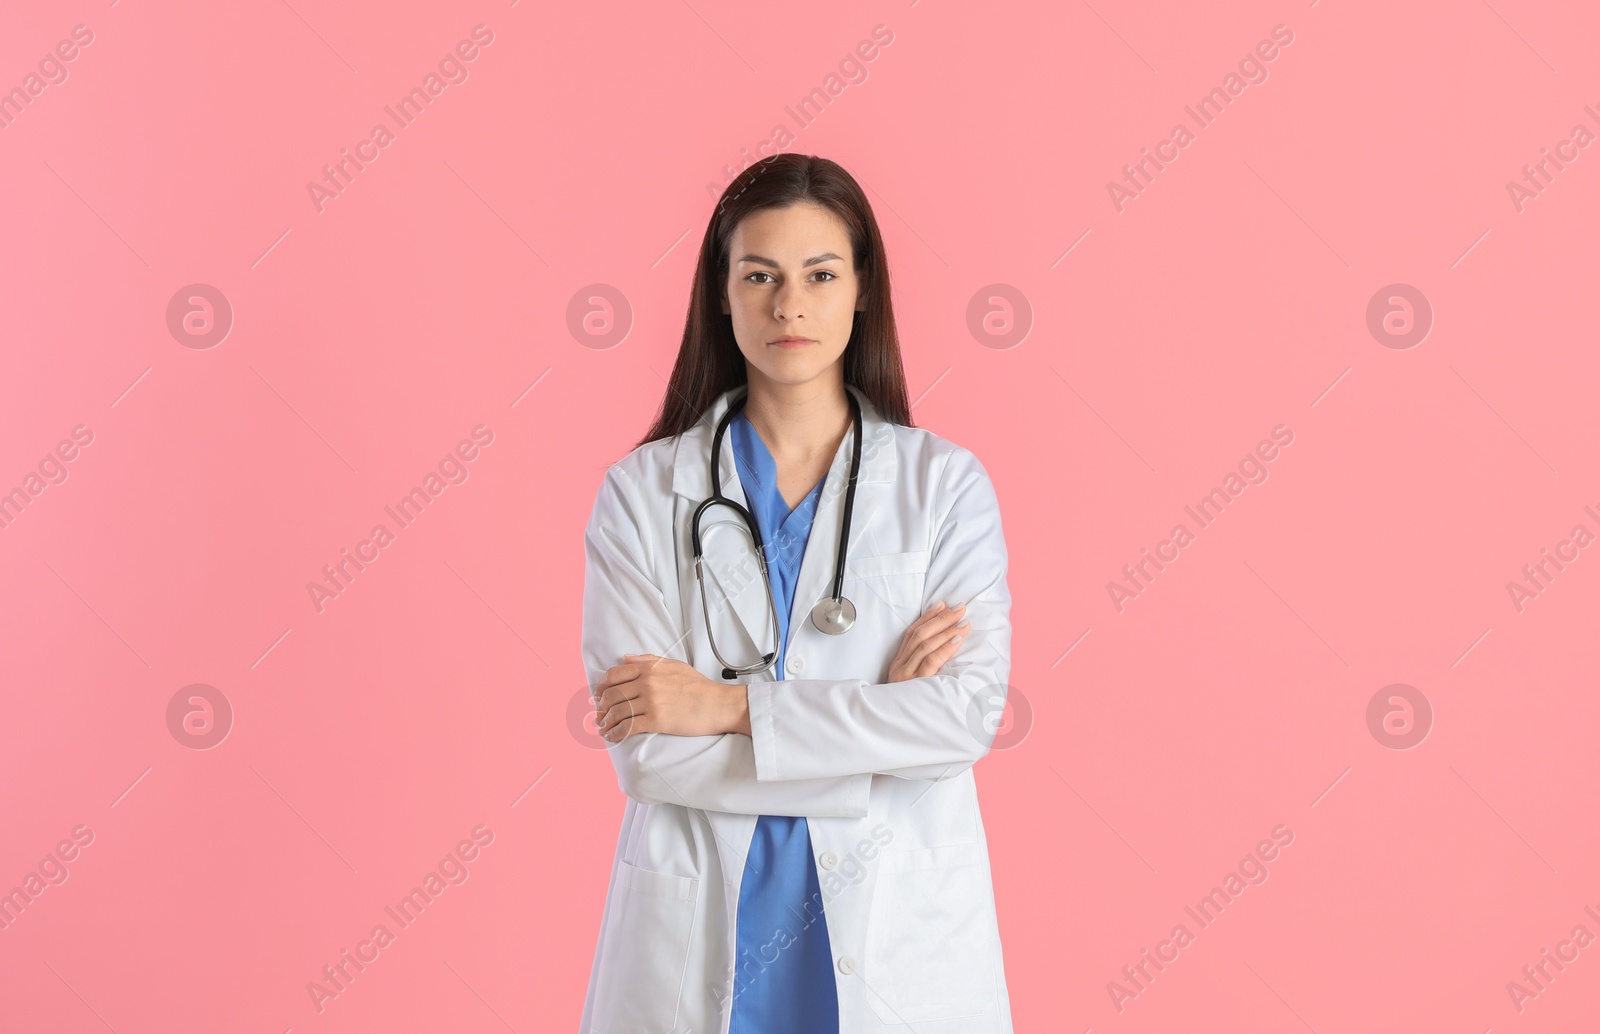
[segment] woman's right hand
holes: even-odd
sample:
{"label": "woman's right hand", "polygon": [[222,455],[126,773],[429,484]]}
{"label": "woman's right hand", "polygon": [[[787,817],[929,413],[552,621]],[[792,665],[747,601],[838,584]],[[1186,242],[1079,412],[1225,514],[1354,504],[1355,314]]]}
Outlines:
{"label": "woman's right hand", "polygon": [[970,622],[961,619],[965,609],[965,604],[948,609],[942,600],[928,609],[905,633],[897,655],[890,667],[889,682],[897,682],[936,674],[954,655]]}

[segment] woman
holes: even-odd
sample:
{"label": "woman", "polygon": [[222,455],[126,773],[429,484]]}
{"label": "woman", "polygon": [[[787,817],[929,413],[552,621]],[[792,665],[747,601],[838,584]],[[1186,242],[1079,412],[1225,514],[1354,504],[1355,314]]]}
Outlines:
{"label": "woman", "polygon": [[[881,236],[864,194],[846,171],[826,158],[781,154],[752,167],[727,188],[701,244],[683,342],[657,420],[640,445],[608,469],[587,528],[582,651],[601,731],[627,801],[583,1014],[583,1034],[843,1034],[887,1030],[935,1034],[1012,1031],[989,865],[971,765],[989,750],[1011,663],[1007,558],[995,493],[984,468],[969,451],[911,425]],[[842,581],[836,581],[840,539],[847,543]]]}

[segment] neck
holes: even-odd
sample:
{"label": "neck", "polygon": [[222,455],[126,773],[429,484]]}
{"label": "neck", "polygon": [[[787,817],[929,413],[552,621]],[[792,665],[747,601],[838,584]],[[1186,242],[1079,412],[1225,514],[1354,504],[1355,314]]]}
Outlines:
{"label": "neck", "polygon": [[832,457],[852,425],[850,405],[841,370],[836,367],[831,375],[820,376],[805,384],[791,385],[769,381],[751,367],[748,396],[744,406],[745,415],[777,461],[805,462],[821,456]]}

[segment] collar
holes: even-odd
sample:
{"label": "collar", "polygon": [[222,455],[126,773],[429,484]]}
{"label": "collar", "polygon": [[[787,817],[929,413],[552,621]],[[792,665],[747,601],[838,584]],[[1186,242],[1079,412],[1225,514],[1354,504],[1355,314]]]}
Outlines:
{"label": "collar", "polygon": [[[674,457],[672,487],[674,492],[697,501],[709,497],[711,490],[709,463],[710,444],[717,424],[725,414],[732,399],[747,389],[744,384],[720,394],[696,423],[680,435]],[[861,407],[863,438],[861,466],[857,484],[893,482],[898,470],[897,441],[893,426],[886,421],[871,400],[855,386],[846,384],[846,389],[856,397]],[[724,494],[743,505],[743,498],[734,494],[739,484],[730,433],[725,433],[720,461]],[[854,430],[853,425],[843,438],[827,476],[848,477]]]}

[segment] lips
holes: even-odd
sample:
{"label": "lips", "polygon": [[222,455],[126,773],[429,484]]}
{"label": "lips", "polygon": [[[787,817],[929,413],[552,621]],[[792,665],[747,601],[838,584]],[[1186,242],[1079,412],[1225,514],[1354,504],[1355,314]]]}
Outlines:
{"label": "lips", "polygon": [[784,348],[797,348],[816,343],[813,339],[790,337],[786,337],[775,340],[771,344],[777,347]]}

